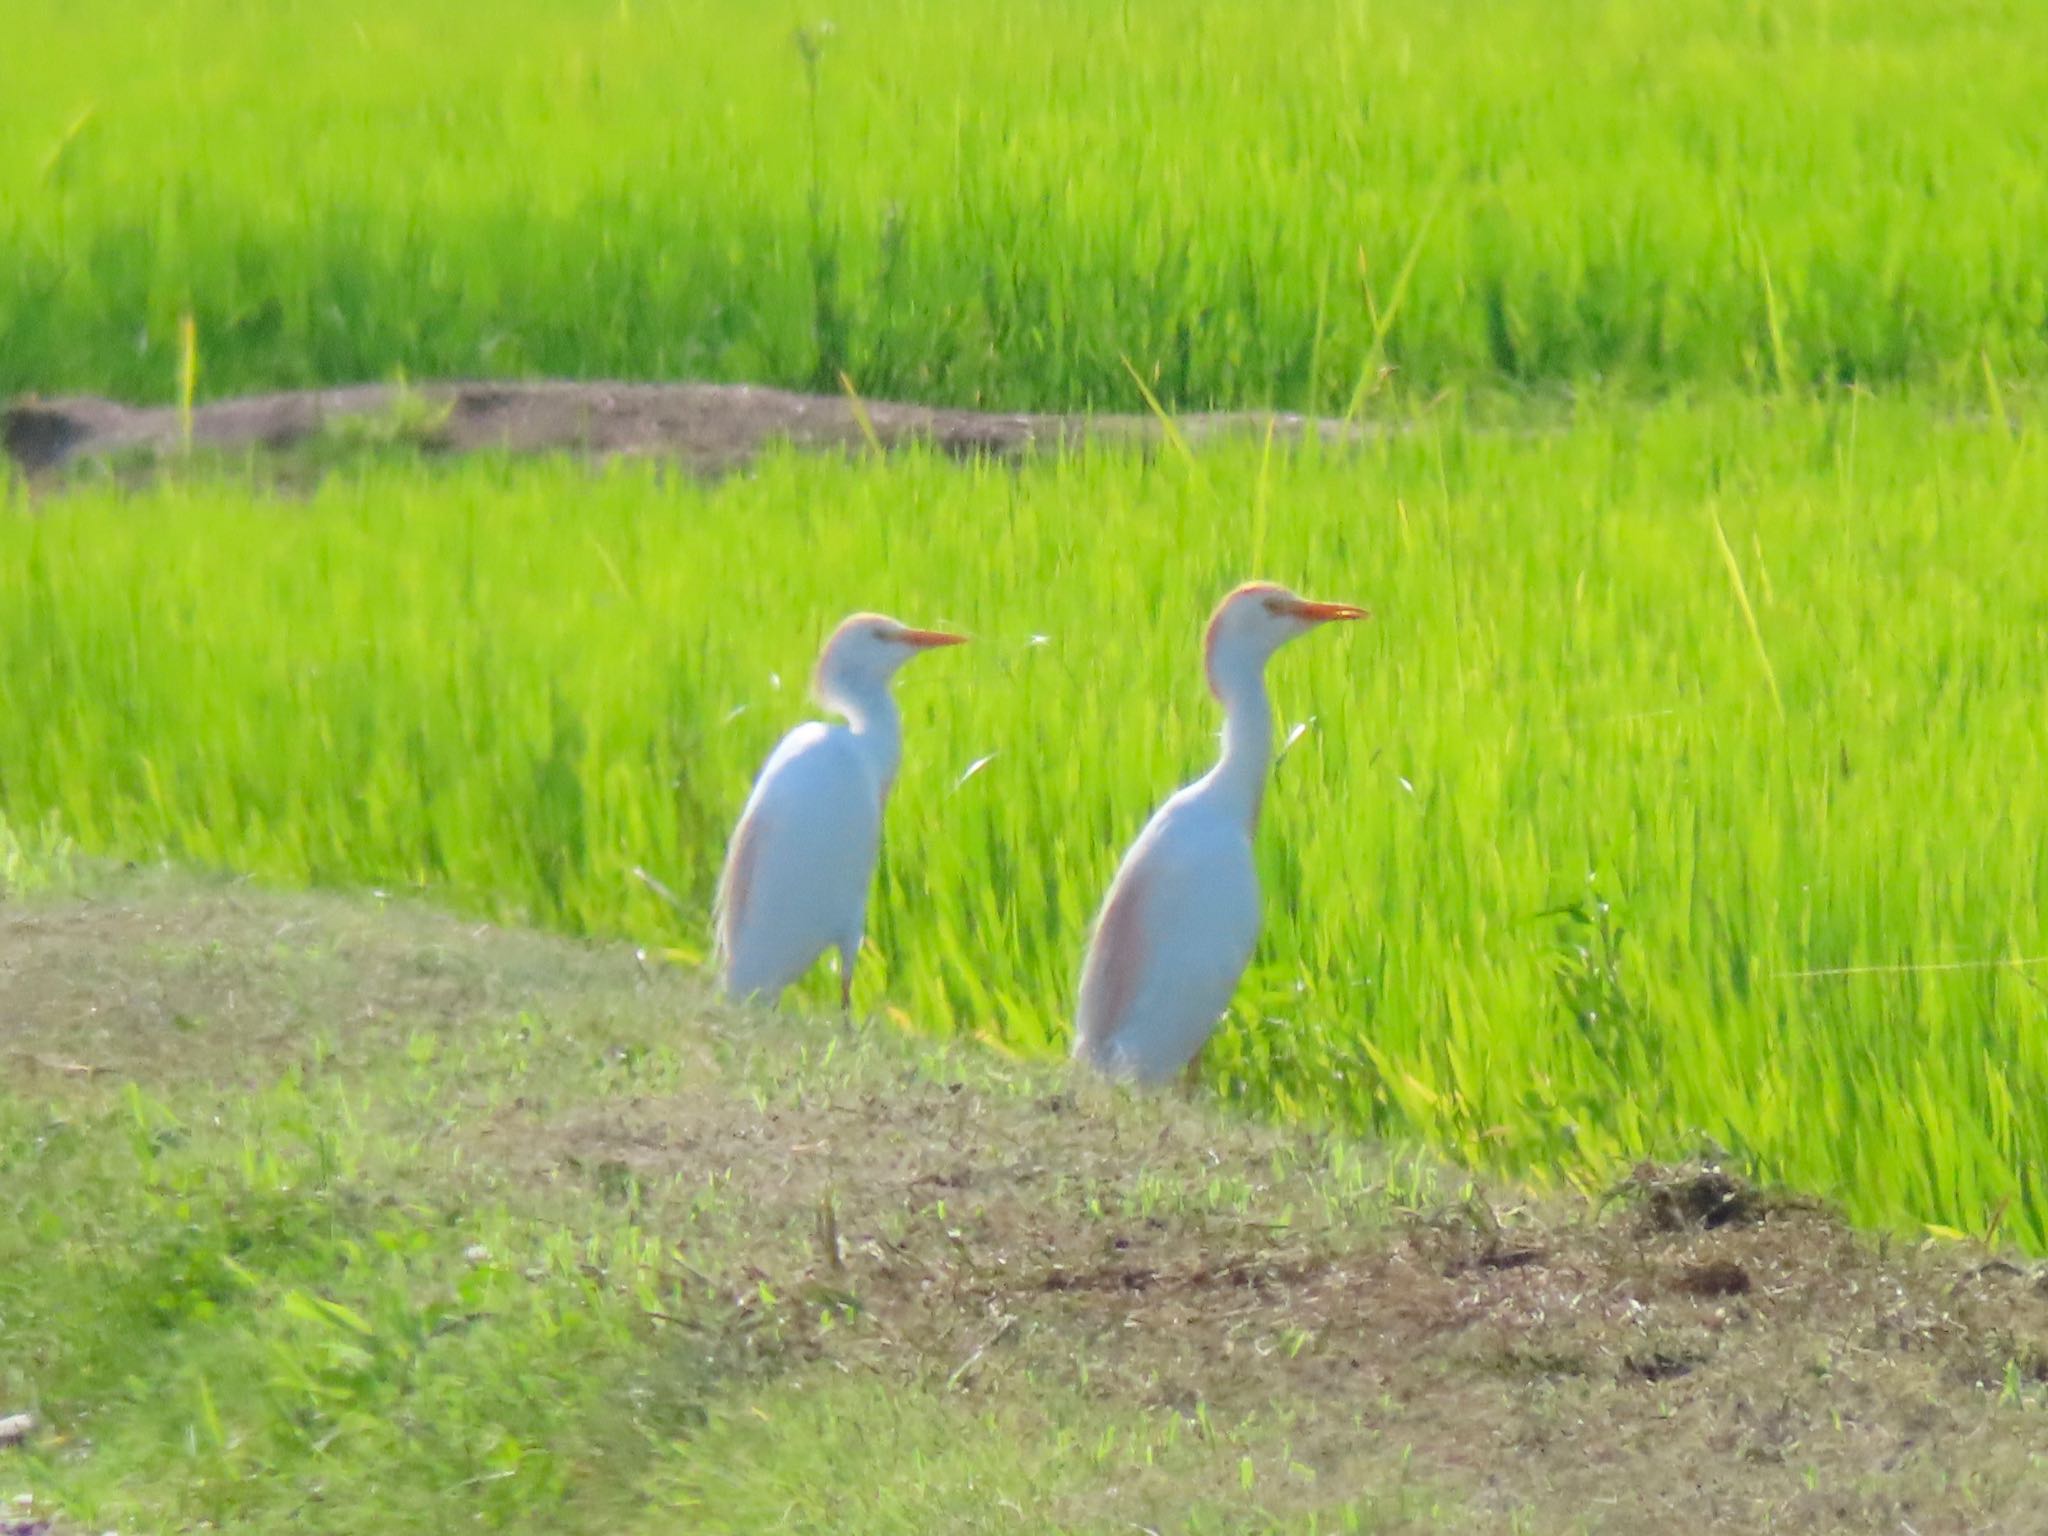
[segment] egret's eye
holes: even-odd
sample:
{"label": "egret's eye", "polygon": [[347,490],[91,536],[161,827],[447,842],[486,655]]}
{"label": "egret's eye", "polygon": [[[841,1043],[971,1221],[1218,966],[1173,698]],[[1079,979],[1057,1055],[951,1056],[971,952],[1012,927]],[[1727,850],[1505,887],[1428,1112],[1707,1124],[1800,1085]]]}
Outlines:
{"label": "egret's eye", "polygon": [[1263,605],[1268,612],[1277,616],[1281,614],[1282,610],[1280,599],[1269,596],[1263,600]]}

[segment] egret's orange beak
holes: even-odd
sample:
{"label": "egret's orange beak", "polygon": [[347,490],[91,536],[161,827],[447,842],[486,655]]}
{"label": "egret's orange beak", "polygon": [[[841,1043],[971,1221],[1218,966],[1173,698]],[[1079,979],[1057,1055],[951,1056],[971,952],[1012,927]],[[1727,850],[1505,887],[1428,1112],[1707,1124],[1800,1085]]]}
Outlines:
{"label": "egret's orange beak", "polygon": [[1370,610],[1346,604],[1303,600],[1299,600],[1289,606],[1286,611],[1292,616],[1312,622],[1351,621],[1370,618]]}
{"label": "egret's orange beak", "polygon": [[967,643],[969,636],[936,630],[905,629],[893,637],[898,641],[919,649],[937,648]]}

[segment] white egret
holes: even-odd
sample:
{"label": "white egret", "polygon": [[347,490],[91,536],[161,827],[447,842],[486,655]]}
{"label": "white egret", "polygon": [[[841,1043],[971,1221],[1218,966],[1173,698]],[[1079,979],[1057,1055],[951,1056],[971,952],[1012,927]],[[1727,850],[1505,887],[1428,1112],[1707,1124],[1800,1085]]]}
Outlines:
{"label": "white egret", "polygon": [[879,846],[883,810],[899,766],[902,722],[889,683],[902,664],[932,648],[962,643],[966,636],[908,627],[880,614],[857,614],[840,623],[821,653],[813,687],[820,704],[845,718],[845,725],[809,722],[788,732],[768,759],[751,792],[729,845],[715,904],[716,955],[721,985],[728,996],[774,1001],[828,949],[838,950],[842,1009],[850,1006],[853,973]]}
{"label": "white egret", "polygon": [[1148,1084],[1166,1082],[1196,1059],[1225,1012],[1254,948],[1261,924],[1252,842],[1272,754],[1274,722],[1263,679],[1266,662],[1280,646],[1327,622],[1362,619],[1366,611],[1344,604],[1308,601],[1275,584],[1253,583],[1238,587],[1219,603],[1205,633],[1205,669],[1209,686],[1226,711],[1222,754],[1212,771],[1172,796],[1152,817],[1122,863],[1109,889],[1089,943],[1081,977],[1074,1056],[1110,1077]]}

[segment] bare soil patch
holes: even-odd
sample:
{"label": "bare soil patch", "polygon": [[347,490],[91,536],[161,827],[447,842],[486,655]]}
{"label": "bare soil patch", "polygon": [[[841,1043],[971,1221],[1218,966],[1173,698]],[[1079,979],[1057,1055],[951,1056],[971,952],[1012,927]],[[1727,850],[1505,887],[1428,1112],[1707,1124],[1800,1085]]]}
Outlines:
{"label": "bare soil patch", "polygon": [[[536,381],[366,385],[256,395],[202,404],[190,414],[189,441],[195,448],[283,453],[337,440],[400,441],[436,453],[482,452],[660,455],[701,474],[719,474],[742,467],[771,444],[835,453],[858,452],[872,440],[888,450],[919,443],[955,456],[1010,459],[1087,440],[1145,444],[1160,442],[1162,427],[1150,416],[994,413],[805,394],[749,385]],[[187,426],[174,407],[133,407],[95,396],[16,400],[0,420],[0,441],[24,472],[39,475],[94,460],[152,461],[182,452]],[[1191,443],[1235,432],[1349,441],[1365,428],[1287,413],[1241,411],[1177,417],[1174,428]]]}
{"label": "bare soil patch", "polygon": [[[818,1342],[820,1369],[861,1361],[930,1388],[1000,1395],[1004,1375],[1064,1376],[1154,1411],[1295,1418],[1293,1454],[1332,1487],[1386,1487],[1408,1474],[1465,1502],[1451,1529],[1575,1530],[1979,1531],[2033,1529],[2031,1481],[2048,1474],[2036,1430],[2048,1364],[2048,1296],[2035,1268],[1873,1241],[1806,1202],[1773,1202],[1749,1190],[1744,1221],[1668,1223],[1657,1194],[1608,1211],[1512,1194],[1403,1214],[1368,1191],[1333,1200],[1317,1183],[1315,1152],[1294,1137],[1216,1124],[1181,1105],[1133,1116],[1111,1095],[1010,1104],[967,1085],[913,1084],[885,1094],[808,1089],[787,1105],[745,1108],[697,1094],[595,1107],[549,1124],[499,1125],[490,1139],[533,1177],[601,1192],[628,1179],[686,1232],[686,1192],[719,1186],[785,1243],[715,1281],[743,1309],[760,1280],[786,1294],[856,1298],[871,1329]],[[1151,1202],[1147,1190],[1217,1187],[1244,1190],[1244,1204]],[[1640,1170],[1660,1190],[1727,1185],[1720,1170]]]}
{"label": "bare soil patch", "polygon": [[1601,1204],[1448,1181],[1417,1197],[1373,1149],[1228,1119],[1201,1102],[1135,1098],[970,1047],[719,1007],[690,974],[644,965],[628,947],[578,945],[421,910],[148,875],[118,878],[93,895],[0,909],[0,1080],[13,1095],[67,1098],[119,1086],[262,1080],[327,1041],[319,1071],[344,1071],[428,1035],[447,1048],[516,1026],[537,1054],[517,1082],[481,1072],[470,1107],[440,1140],[496,1192],[523,1192],[573,1228],[577,1211],[626,1203],[704,1306],[746,1335],[773,1326],[795,1372],[878,1372],[902,1388],[997,1412],[1028,1383],[1057,1382],[1130,1411],[1284,1424],[1308,1509],[1362,1489],[1427,1488],[1430,1530],[2015,1533],[2048,1529],[2048,1271],[2023,1257],[1859,1235],[1814,1202],[1774,1197],[1719,1169],[1641,1167]]}

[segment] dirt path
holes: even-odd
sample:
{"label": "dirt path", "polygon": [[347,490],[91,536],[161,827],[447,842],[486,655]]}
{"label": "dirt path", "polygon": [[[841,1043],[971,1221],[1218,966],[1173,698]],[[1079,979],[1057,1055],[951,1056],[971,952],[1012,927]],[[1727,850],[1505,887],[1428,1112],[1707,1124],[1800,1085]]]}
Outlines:
{"label": "dirt path", "polygon": [[[1161,425],[1150,416],[992,413],[803,394],[748,385],[544,381],[527,383],[446,382],[414,386],[370,385],[256,395],[204,404],[191,413],[191,443],[209,449],[286,451],[337,439],[405,441],[435,452],[502,451],[656,455],[674,458],[696,472],[716,475],[742,466],[769,444],[782,442],[804,450],[850,452],[873,439],[889,450],[920,442],[957,456],[1009,458],[1086,439],[1149,444],[1160,441]],[[108,456],[150,459],[180,451],[185,427],[175,407],[130,407],[94,396],[18,400],[6,408],[0,437],[13,461],[33,475]],[[1229,412],[1177,417],[1174,428],[1191,444],[1233,432],[1353,440],[1365,429],[1329,419],[1271,412]]]}

